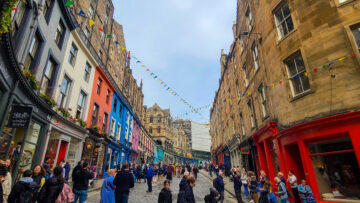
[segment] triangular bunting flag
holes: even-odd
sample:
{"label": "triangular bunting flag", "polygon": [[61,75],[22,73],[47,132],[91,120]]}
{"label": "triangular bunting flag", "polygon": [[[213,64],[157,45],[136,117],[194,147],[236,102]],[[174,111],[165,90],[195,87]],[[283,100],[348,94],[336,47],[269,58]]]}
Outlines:
{"label": "triangular bunting flag", "polygon": [[99,30],[103,32],[104,30],[100,27],[98,27],[98,31]]}
{"label": "triangular bunting flag", "polygon": [[111,35],[108,35],[105,37],[110,38],[111,38]]}
{"label": "triangular bunting flag", "polygon": [[81,9],[78,13],[78,15],[84,15],[85,14]]}
{"label": "triangular bunting flag", "polygon": [[118,45],[120,43],[117,41],[114,42]]}
{"label": "triangular bunting flag", "polygon": [[89,26],[92,27],[95,23],[92,19],[89,19]]}
{"label": "triangular bunting flag", "polygon": [[65,3],[65,5],[66,7],[74,5],[73,4],[73,2],[69,0]]}

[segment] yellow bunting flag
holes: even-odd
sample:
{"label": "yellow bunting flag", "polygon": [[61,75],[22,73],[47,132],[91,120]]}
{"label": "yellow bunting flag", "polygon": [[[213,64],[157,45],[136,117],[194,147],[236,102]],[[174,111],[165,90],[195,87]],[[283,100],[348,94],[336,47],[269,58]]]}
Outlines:
{"label": "yellow bunting flag", "polygon": [[121,52],[125,51],[126,50],[125,47],[121,47]]}
{"label": "yellow bunting flag", "polygon": [[140,66],[145,68],[147,66],[144,65],[142,65]]}
{"label": "yellow bunting flag", "polygon": [[250,92],[248,92],[248,95],[250,95]]}
{"label": "yellow bunting flag", "polygon": [[275,86],[274,82],[272,85],[273,89]]}
{"label": "yellow bunting flag", "polygon": [[338,60],[339,62],[344,60],[345,59],[347,58],[345,57],[340,58]]}
{"label": "yellow bunting flag", "polygon": [[92,27],[95,23],[92,19],[89,19],[89,26]]}
{"label": "yellow bunting flag", "polygon": [[308,76],[308,72],[306,72],[303,74],[307,77]]}
{"label": "yellow bunting flag", "polygon": [[230,103],[230,99],[228,99],[228,103]]}

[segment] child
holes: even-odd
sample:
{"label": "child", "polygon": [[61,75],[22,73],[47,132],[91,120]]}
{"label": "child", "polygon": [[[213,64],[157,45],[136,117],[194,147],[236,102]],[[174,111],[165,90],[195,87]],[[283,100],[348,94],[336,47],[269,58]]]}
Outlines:
{"label": "child", "polygon": [[170,182],[169,180],[165,180],[164,183],[164,187],[159,194],[158,201],[158,203],[172,203],[172,194],[170,188]]}

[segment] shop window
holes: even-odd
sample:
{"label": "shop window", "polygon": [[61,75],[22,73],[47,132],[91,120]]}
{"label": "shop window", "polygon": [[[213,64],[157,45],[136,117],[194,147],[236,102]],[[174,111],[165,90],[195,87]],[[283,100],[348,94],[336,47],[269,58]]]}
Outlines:
{"label": "shop window", "polygon": [[100,78],[98,78],[97,85],[96,93],[99,95],[100,95],[100,93],[102,81]]}
{"label": "shop window", "polygon": [[47,23],[48,23],[50,18],[51,12],[52,3],[55,1],[51,0],[45,0],[43,8],[43,15]]}
{"label": "shop window", "polygon": [[83,113],[86,99],[87,96],[85,92],[81,91],[80,92],[80,93],[77,106],[76,117],[77,119],[81,119],[83,117]]}
{"label": "shop window", "polygon": [[90,75],[91,71],[91,67],[89,63],[87,61],[85,66],[84,73],[84,80],[87,82],[89,82]]}
{"label": "shop window", "polygon": [[355,41],[359,52],[360,50],[360,23],[357,24],[350,27],[351,30]]}
{"label": "shop window", "polygon": [[26,57],[24,65],[26,69],[30,69],[31,66],[33,62],[35,57],[40,43],[40,39],[37,33],[35,33],[31,41],[31,43]]}
{"label": "shop window", "polygon": [[259,86],[260,96],[262,107],[263,115],[264,119],[268,114],[267,100],[266,99],[265,90],[263,86],[263,84],[262,84]]}
{"label": "shop window", "polygon": [[102,127],[102,132],[106,132],[107,130],[108,115],[108,114],[104,112],[103,120]]}
{"label": "shop window", "polygon": [[71,82],[72,81],[68,78],[69,77],[65,75],[62,82],[60,90],[60,92],[58,100],[59,105],[61,108],[65,108],[66,107],[66,103],[67,97],[69,93],[69,89]]}
{"label": "shop window", "polygon": [[115,97],[113,105],[113,112],[116,112],[117,106],[117,99]]}
{"label": "shop window", "polygon": [[99,105],[95,104],[94,103],[91,119],[91,125],[97,125],[97,122],[99,110]]}
{"label": "shop window", "polygon": [[56,29],[55,38],[55,42],[58,46],[61,49],[65,33],[65,27],[61,20],[60,20]]}
{"label": "shop window", "polygon": [[116,122],[115,119],[112,118],[111,120],[110,129],[110,136],[114,137],[115,135],[115,126]]}
{"label": "shop window", "polygon": [[284,63],[286,64],[291,88],[294,97],[295,96],[296,96],[309,90],[310,90],[310,86],[308,77],[306,76],[305,75],[306,71],[302,56],[300,51],[297,52],[286,59],[285,59]]}
{"label": "shop window", "polygon": [[48,59],[43,76],[40,88],[40,92],[46,94],[48,90],[50,87],[50,86],[52,79],[53,74],[55,67],[55,63],[53,59],[51,58]]}
{"label": "shop window", "polygon": [[287,1],[285,1],[281,3],[275,11],[274,9],[274,16],[278,34],[278,38],[281,39],[289,34],[294,28],[293,19],[292,21],[291,14],[290,9],[289,9]]}
{"label": "shop window", "polygon": [[76,58],[78,50],[77,46],[73,43],[72,43],[69,54],[68,58],[68,62],[73,66],[75,65]]}
{"label": "shop window", "polygon": [[334,140],[328,140],[328,141],[312,143],[308,145],[311,159],[313,164],[316,179],[321,198],[326,201],[335,201],[337,202],[349,200],[358,201],[360,200],[360,173],[357,158],[356,158],[350,138],[347,137]]}
{"label": "shop window", "polygon": [[258,70],[260,66],[259,60],[259,56],[258,47],[255,43],[253,43],[252,48],[252,53],[254,62],[255,70]]}
{"label": "shop window", "polygon": [[12,36],[15,37],[20,29],[20,26],[23,19],[25,15],[26,7],[25,3],[24,3],[20,1],[17,4],[16,9],[17,7],[16,11],[13,11],[12,14],[12,19],[13,21],[11,25]]}

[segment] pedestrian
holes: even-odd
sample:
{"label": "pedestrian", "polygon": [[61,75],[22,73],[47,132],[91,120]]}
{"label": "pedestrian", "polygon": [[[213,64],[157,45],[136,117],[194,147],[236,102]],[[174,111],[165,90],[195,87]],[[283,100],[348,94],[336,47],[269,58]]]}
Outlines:
{"label": "pedestrian", "polygon": [[294,174],[294,171],[290,170],[288,173],[288,180],[287,180],[290,185],[290,186],[292,190],[293,196],[294,194],[295,202],[297,203],[301,203],[301,201],[298,190],[297,178],[296,177]]}
{"label": "pedestrian", "polygon": [[79,198],[79,203],[83,203],[86,201],[87,197],[88,190],[89,184],[89,180],[94,178],[93,174],[89,172],[89,166],[87,162],[84,162],[81,169],[77,169],[77,171],[75,171],[75,174],[72,174],[74,180],[73,191],[75,195],[75,199],[74,203],[76,203]]}
{"label": "pedestrian", "polygon": [[2,203],[4,199],[3,194],[3,189],[2,185],[4,180],[5,180],[5,178],[7,175],[8,170],[6,169],[8,169],[5,165],[0,163],[0,203]]}
{"label": "pedestrian", "polygon": [[276,203],[278,202],[276,197],[274,193],[273,194],[272,186],[271,182],[267,181],[264,185],[263,190],[260,191],[260,194],[259,203]]}
{"label": "pedestrian", "polygon": [[181,170],[181,177],[185,172],[185,167],[186,166],[182,165]]}
{"label": "pedestrian", "polygon": [[138,165],[137,167],[137,171],[136,182],[141,182],[141,181],[143,174],[141,169],[141,165]]}
{"label": "pedestrian", "polygon": [[128,201],[130,189],[134,187],[134,180],[131,173],[129,171],[129,165],[125,163],[123,166],[121,171],[117,172],[117,173],[113,182],[113,183],[116,187],[115,192],[115,203],[127,203]]}
{"label": "pedestrian", "polygon": [[189,172],[185,171],[187,172],[184,172],[184,175],[179,184],[179,191],[184,191],[187,183],[187,179],[188,180],[190,176]]}
{"label": "pedestrian", "polygon": [[74,183],[74,176],[77,172],[78,171],[82,168],[83,161],[79,161],[75,167],[74,168],[72,172],[72,180]]}
{"label": "pedestrian", "polygon": [[179,163],[177,166],[177,168],[176,172],[177,178],[180,178],[181,171],[181,167]]}
{"label": "pedestrian", "polygon": [[262,170],[260,170],[260,176],[259,181],[261,185],[261,187],[262,189],[266,181],[268,181],[268,179],[265,172]]}
{"label": "pedestrian", "polygon": [[197,178],[197,177],[199,170],[197,165],[194,165],[193,169],[193,173],[196,180]]}
{"label": "pedestrian", "polygon": [[147,177],[148,168],[144,163],[143,165],[143,170],[142,168],[143,172],[143,175],[144,183],[146,183]]}
{"label": "pedestrian", "polygon": [[40,165],[36,165],[33,170],[33,172],[32,177],[35,183],[36,183],[41,187],[35,192],[34,197],[33,199],[37,199],[38,197],[38,195],[41,189],[45,183],[45,176],[46,172],[44,168]]}
{"label": "pedestrian", "polygon": [[236,171],[235,174],[233,178],[234,184],[234,189],[236,197],[238,203],[242,203],[243,202],[241,194],[242,181],[241,180],[240,173],[239,175]]}
{"label": "pedestrian", "polygon": [[218,198],[219,194],[214,188],[210,188],[210,194],[205,196],[204,199],[205,203],[218,203]]}
{"label": "pedestrian", "polygon": [[213,166],[211,163],[208,167],[208,171],[211,178],[212,176],[213,168],[212,170]]}
{"label": "pedestrian", "polygon": [[63,175],[63,167],[59,166],[55,167],[53,171],[53,176],[47,180],[41,189],[38,196],[38,202],[41,203],[69,203],[74,202],[74,195],[71,188],[65,182]]}
{"label": "pedestrian", "polygon": [[315,203],[317,202],[309,185],[308,186],[306,180],[303,179],[298,187],[299,196],[300,196],[303,203]]}
{"label": "pedestrian", "polygon": [[32,171],[30,170],[26,170],[23,174],[23,178],[19,180],[19,181],[15,183],[8,197],[8,202],[11,203],[30,203],[32,200],[33,195],[35,192],[39,187],[40,186],[36,184],[31,177],[32,175]]}
{"label": "pedestrian", "polygon": [[170,188],[170,182],[169,180],[165,180],[164,183],[164,187],[159,194],[158,201],[158,203],[172,203],[172,194]]}
{"label": "pedestrian", "polygon": [[167,168],[167,177],[166,175],[167,180],[173,181],[172,180],[173,168],[171,164],[169,164]]}
{"label": "pedestrian", "polygon": [[6,167],[6,177],[5,175],[3,181],[1,185],[3,193],[3,196],[2,201],[6,203],[8,199],[8,197],[11,191],[12,183],[12,179],[9,166],[10,166],[10,161],[9,159],[4,162],[2,161],[1,160],[0,164]]}
{"label": "pedestrian", "polygon": [[283,172],[279,171],[281,172],[278,172],[277,176],[281,179],[280,180],[286,184],[286,182]]}
{"label": "pedestrian", "polygon": [[259,197],[259,187],[260,183],[257,180],[254,172],[252,171],[248,171],[248,180],[247,178],[248,186],[250,191],[250,195],[254,202],[257,203],[258,203]]}
{"label": "pedestrian", "polygon": [[248,197],[248,190],[247,177],[247,173],[245,168],[242,168],[241,174],[241,178],[242,184],[244,188],[244,192],[246,197]]}
{"label": "pedestrian", "polygon": [[51,169],[50,168],[50,163],[51,159],[48,157],[46,157],[44,162],[43,165],[44,169],[45,167],[46,173],[45,178],[46,180],[49,179],[52,173]]}
{"label": "pedestrian", "polygon": [[221,171],[220,169],[219,174],[215,180],[215,187],[218,192],[219,192],[220,196],[219,202],[222,203],[223,203],[224,199],[224,191],[225,187],[224,189],[226,183],[224,182],[223,178],[224,174],[222,170]]}
{"label": "pedestrian", "polygon": [[64,167],[65,173],[64,179],[66,183],[68,183],[70,170],[71,170],[71,162],[69,159],[64,166],[63,169]]}
{"label": "pedestrian", "polygon": [[279,202],[282,203],[287,203],[289,202],[288,199],[287,191],[286,186],[280,179],[281,178],[275,177],[274,180],[277,186],[277,191],[276,193],[279,197],[281,201]]}
{"label": "pedestrian", "polygon": [[154,175],[154,171],[153,170],[152,165],[149,165],[147,172],[147,180],[148,188],[147,192],[152,192],[152,180]]}
{"label": "pedestrian", "polygon": [[187,184],[185,190],[185,197],[186,203],[195,203],[195,198],[193,192],[193,188],[195,185],[195,179],[192,177],[191,177],[187,180]]}
{"label": "pedestrian", "polygon": [[115,175],[115,169],[111,169],[110,171],[109,169],[108,175],[103,181],[103,182],[100,195],[101,195],[101,203],[114,203],[115,201],[115,190],[116,186],[113,183]]}

